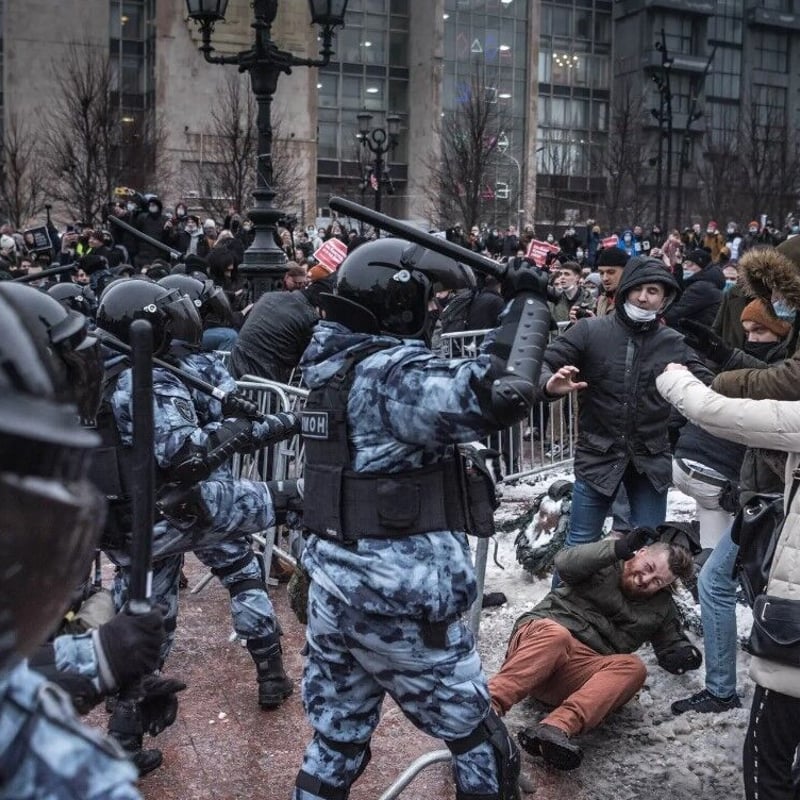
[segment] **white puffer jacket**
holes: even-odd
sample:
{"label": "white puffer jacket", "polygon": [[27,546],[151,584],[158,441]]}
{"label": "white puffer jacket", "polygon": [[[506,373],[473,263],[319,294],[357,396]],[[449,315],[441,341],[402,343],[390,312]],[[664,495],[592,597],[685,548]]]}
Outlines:
{"label": "white puffer jacket", "polygon": [[[787,452],[785,506],[789,501],[792,485],[800,460],[800,401],[754,400],[725,397],[711,390],[686,370],[671,370],[660,375],[656,381],[659,392],[687,418],[714,435],[747,445]],[[771,568],[767,590],[768,594],[800,602],[800,490],[797,491],[790,508],[785,508],[786,516]],[[761,686],[794,697],[800,697],[800,669],[753,656],[750,669],[751,677]]]}

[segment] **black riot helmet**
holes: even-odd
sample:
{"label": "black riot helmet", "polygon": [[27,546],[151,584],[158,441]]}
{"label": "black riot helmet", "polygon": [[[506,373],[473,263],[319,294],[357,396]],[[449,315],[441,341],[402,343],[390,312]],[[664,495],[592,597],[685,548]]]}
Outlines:
{"label": "black riot helmet", "polygon": [[101,296],[97,314],[97,327],[130,345],[130,326],[135,319],[143,319],[151,323],[153,334],[153,354],[158,355],[165,353],[173,340],[177,339],[193,345],[199,345],[202,331],[202,324],[198,313],[192,301],[177,289],[169,289],[150,281],[130,279],[116,282],[106,288]]}
{"label": "black riot helmet", "polygon": [[[65,311],[58,302],[30,287],[3,285],[0,289],[0,510],[0,673],[6,672],[43,642],[68,604],[71,592],[85,577],[104,521],[105,500],[87,479],[90,455],[100,441],[96,433],[79,425],[77,407],[68,401],[65,380],[71,366],[61,358],[68,341],[73,351],[79,348],[78,314]],[[43,299],[44,315],[32,310],[28,304],[31,293]],[[53,304],[62,321],[52,326],[46,304]]]}
{"label": "black riot helmet", "polygon": [[103,371],[102,356],[97,339],[88,333],[88,318],[81,313],[66,308],[54,298],[45,293],[19,283],[3,282],[0,286],[0,294],[14,310],[19,317],[29,322],[31,335],[37,337],[41,346],[51,349],[55,356],[51,368],[56,378],[53,383],[55,395],[59,401],[76,403],[82,422],[93,425],[99,404]]}
{"label": "black riot helmet", "polygon": [[188,296],[198,310],[201,320],[212,319],[219,325],[231,326],[233,322],[233,315],[229,300],[223,289],[209,279],[203,280],[183,274],[171,274],[159,280],[158,284],[169,289],[177,289],[182,293]]}
{"label": "black riot helmet", "polygon": [[402,239],[384,238],[363,244],[347,256],[338,269],[335,295],[322,295],[321,302],[328,319],[341,323],[355,331],[378,334],[387,334],[403,338],[427,338],[430,319],[428,307],[435,291],[445,288],[456,289],[474,286],[474,277],[471,270],[460,263]]}
{"label": "black riot helmet", "polygon": [[94,291],[88,286],[69,282],[55,284],[47,290],[47,294],[54,298],[67,310],[73,310],[83,314],[93,320],[96,312],[97,300]]}

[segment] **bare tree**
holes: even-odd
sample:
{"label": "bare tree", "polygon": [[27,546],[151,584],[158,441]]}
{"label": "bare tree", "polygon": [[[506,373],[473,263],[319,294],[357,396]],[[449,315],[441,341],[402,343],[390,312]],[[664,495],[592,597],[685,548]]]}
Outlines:
{"label": "bare tree", "polygon": [[603,175],[607,181],[604,203],[609,228],[614,229],[632,224],[645,216],[652,204],[650,194],[647,190],[649,174],[648,156],[649,152],[648,138],[643,125],[646,117],[646,94],[630,80],[626,80],[615,90],[610,111],[608,143],[604,148],[598,148],[597,162],[592,164],[592,171]]}
{"label": "bare tree", "polygon": [[492,177],[501,132],[511,133],[511,117],[503,105],[498,102],[496,88],[487,86],[483,70],[478,65],[474,72],[469,86],[465,90],[456,111],[446,112],[440,124],[441,155],[426,161],[426,168],[431,178],[424,190],[430,209],[430,216],[438,220],[444,228],[461,221],[467,229],[491,215],[494,202],[494,189]]}
{"label": "bare tree", "polygon": [[44,208],[47,197],[45,186],[46,171],[41,156],[41,141],[33,130],[12,113],[4,133],[0,155],[0,214],[17,229],[21,229]]}
{"label": "bare tree", "polygon": [[159,157],[163,150],[164,132],[147,113],[135,113],[125,117],[119,104],[119,92],[108,54],[88,43],[72,43],[53,73],[57,98],[49,112],[43,159],[51,177],[47,188],[52,199],[64,204],[75,217],[91,224],[99,215],[104,205],[111,199],[113,189],[123,183],[144,191],[156,188],[157,177],[167,180]]}
{"label": "bare tree", "polygon": [[[257,103],[244,78],[232,72],[227,79],[224,91],[218,98],[212,109],[209,142],[206,152],[207,160],[196,164],[195,171],[200,194],[207,209],[222,218],[233,209],[240,212],[252,205],[252,194],[256,180],[256,160],[258,144],[257,117]],[[297,205],[298,191],[302,178],[302,164],[284,131],[282,121],[273,114],[272,123],[273,138],[272,157],[274,204],[280,208],[292,208]]]}
{"label": "bare tree", "polygon": [[691,165],[696,169],[699,180],[699,203],[686,203],[691,216],[698,215],[707,219],[745,219],[751,216],[750,201],[739,185],[739,130],[741,122],[741,108],[737,106],[716,120],[716,126],[712,127],[711,120],[707,121],[702,157]]}

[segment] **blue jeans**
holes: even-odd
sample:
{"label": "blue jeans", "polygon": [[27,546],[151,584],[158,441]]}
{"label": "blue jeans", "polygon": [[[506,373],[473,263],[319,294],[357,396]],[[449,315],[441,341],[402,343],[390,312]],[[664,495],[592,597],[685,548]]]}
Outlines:
{"label": "blue jeans", "polygon": [[209,351],[213,350],[224,351],[230,351],[236,342],[238,335],[237,331],[233,328],[221,327],[214,327],[204,331],[202,337],[202,345],[203,349]]}
{"label": "blue jeans", "polygon": [[[570,526],[565,543],[567,547],[596,541],[601,538],[605,519],[612,505],[614,498],[603,495],[578,477],[574,485],[571,511]],[[666,517],[667,491],[658,492],[646,476],[637,472],[633,466],[629,466],[626,470],[621,483],[626,488],[630,510],[630,527],[646,526],[654,527],[664,522]]]}
{"label": "blue jeans", "polygon": [[698,580],[698,590],[703,626],[707,690],[719,698],[728,698],[736,692],[737,626],[735,610],[738,581],[732,577],[734,564],[740,547],[731,541],[731,530],[729,525],[702,568]]}

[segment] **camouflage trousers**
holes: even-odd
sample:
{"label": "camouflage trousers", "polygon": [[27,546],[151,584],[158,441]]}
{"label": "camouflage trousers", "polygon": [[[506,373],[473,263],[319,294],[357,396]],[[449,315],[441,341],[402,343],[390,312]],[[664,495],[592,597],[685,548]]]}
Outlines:
{"label": "camouflage trousers", "polygon": [[[263,579],[259,562],[253,554],[249,543],[243,537],[238,540],[223,542],[212,547],[194,551],[198,559],[208,567],[225,573],[220,579],[223,585],[229,589],[244,580]],[[234,629],[241,639],[254,639],[274,634],[279,630],[274,609],[265,588],[249,588],[230,597],[231,613]],[[163,665],[173,645],[178,611],[179,583],[182,560],[182,555],[175,555],[153,562],[152,601],[164,609],[167,634],[161,652],[161,660]],[[127,599],[130,570],[128,566],[120,566],[116,571],[113,588],[113,592],[116,608],[120,609]]]}
{"label": "camouflage trousers", "polygon": [[[446,647],[437,650],[423,643],[420,620],[366,615],[339,600],[312,581],[309,597],[306,660],[302,686],[305,711],[316,734],[306,749],[301,770],[323,782],[339,788],[349,787],[358,775],[364,756],[357,748],[333,748],[330,743],[367,745],[376,727],[385,695],[389,694],[415,726],[430,735],[445,740],[461,739],[473,731],[490,712],[489,693],[471,631],[460,620],[448,625]],[[452,760],[457,785],[463,793],[490,794],[498,792],[497,768],[493,748],[487,741]],[[316,800],[317,796],[296,787],[293,800]]]}

